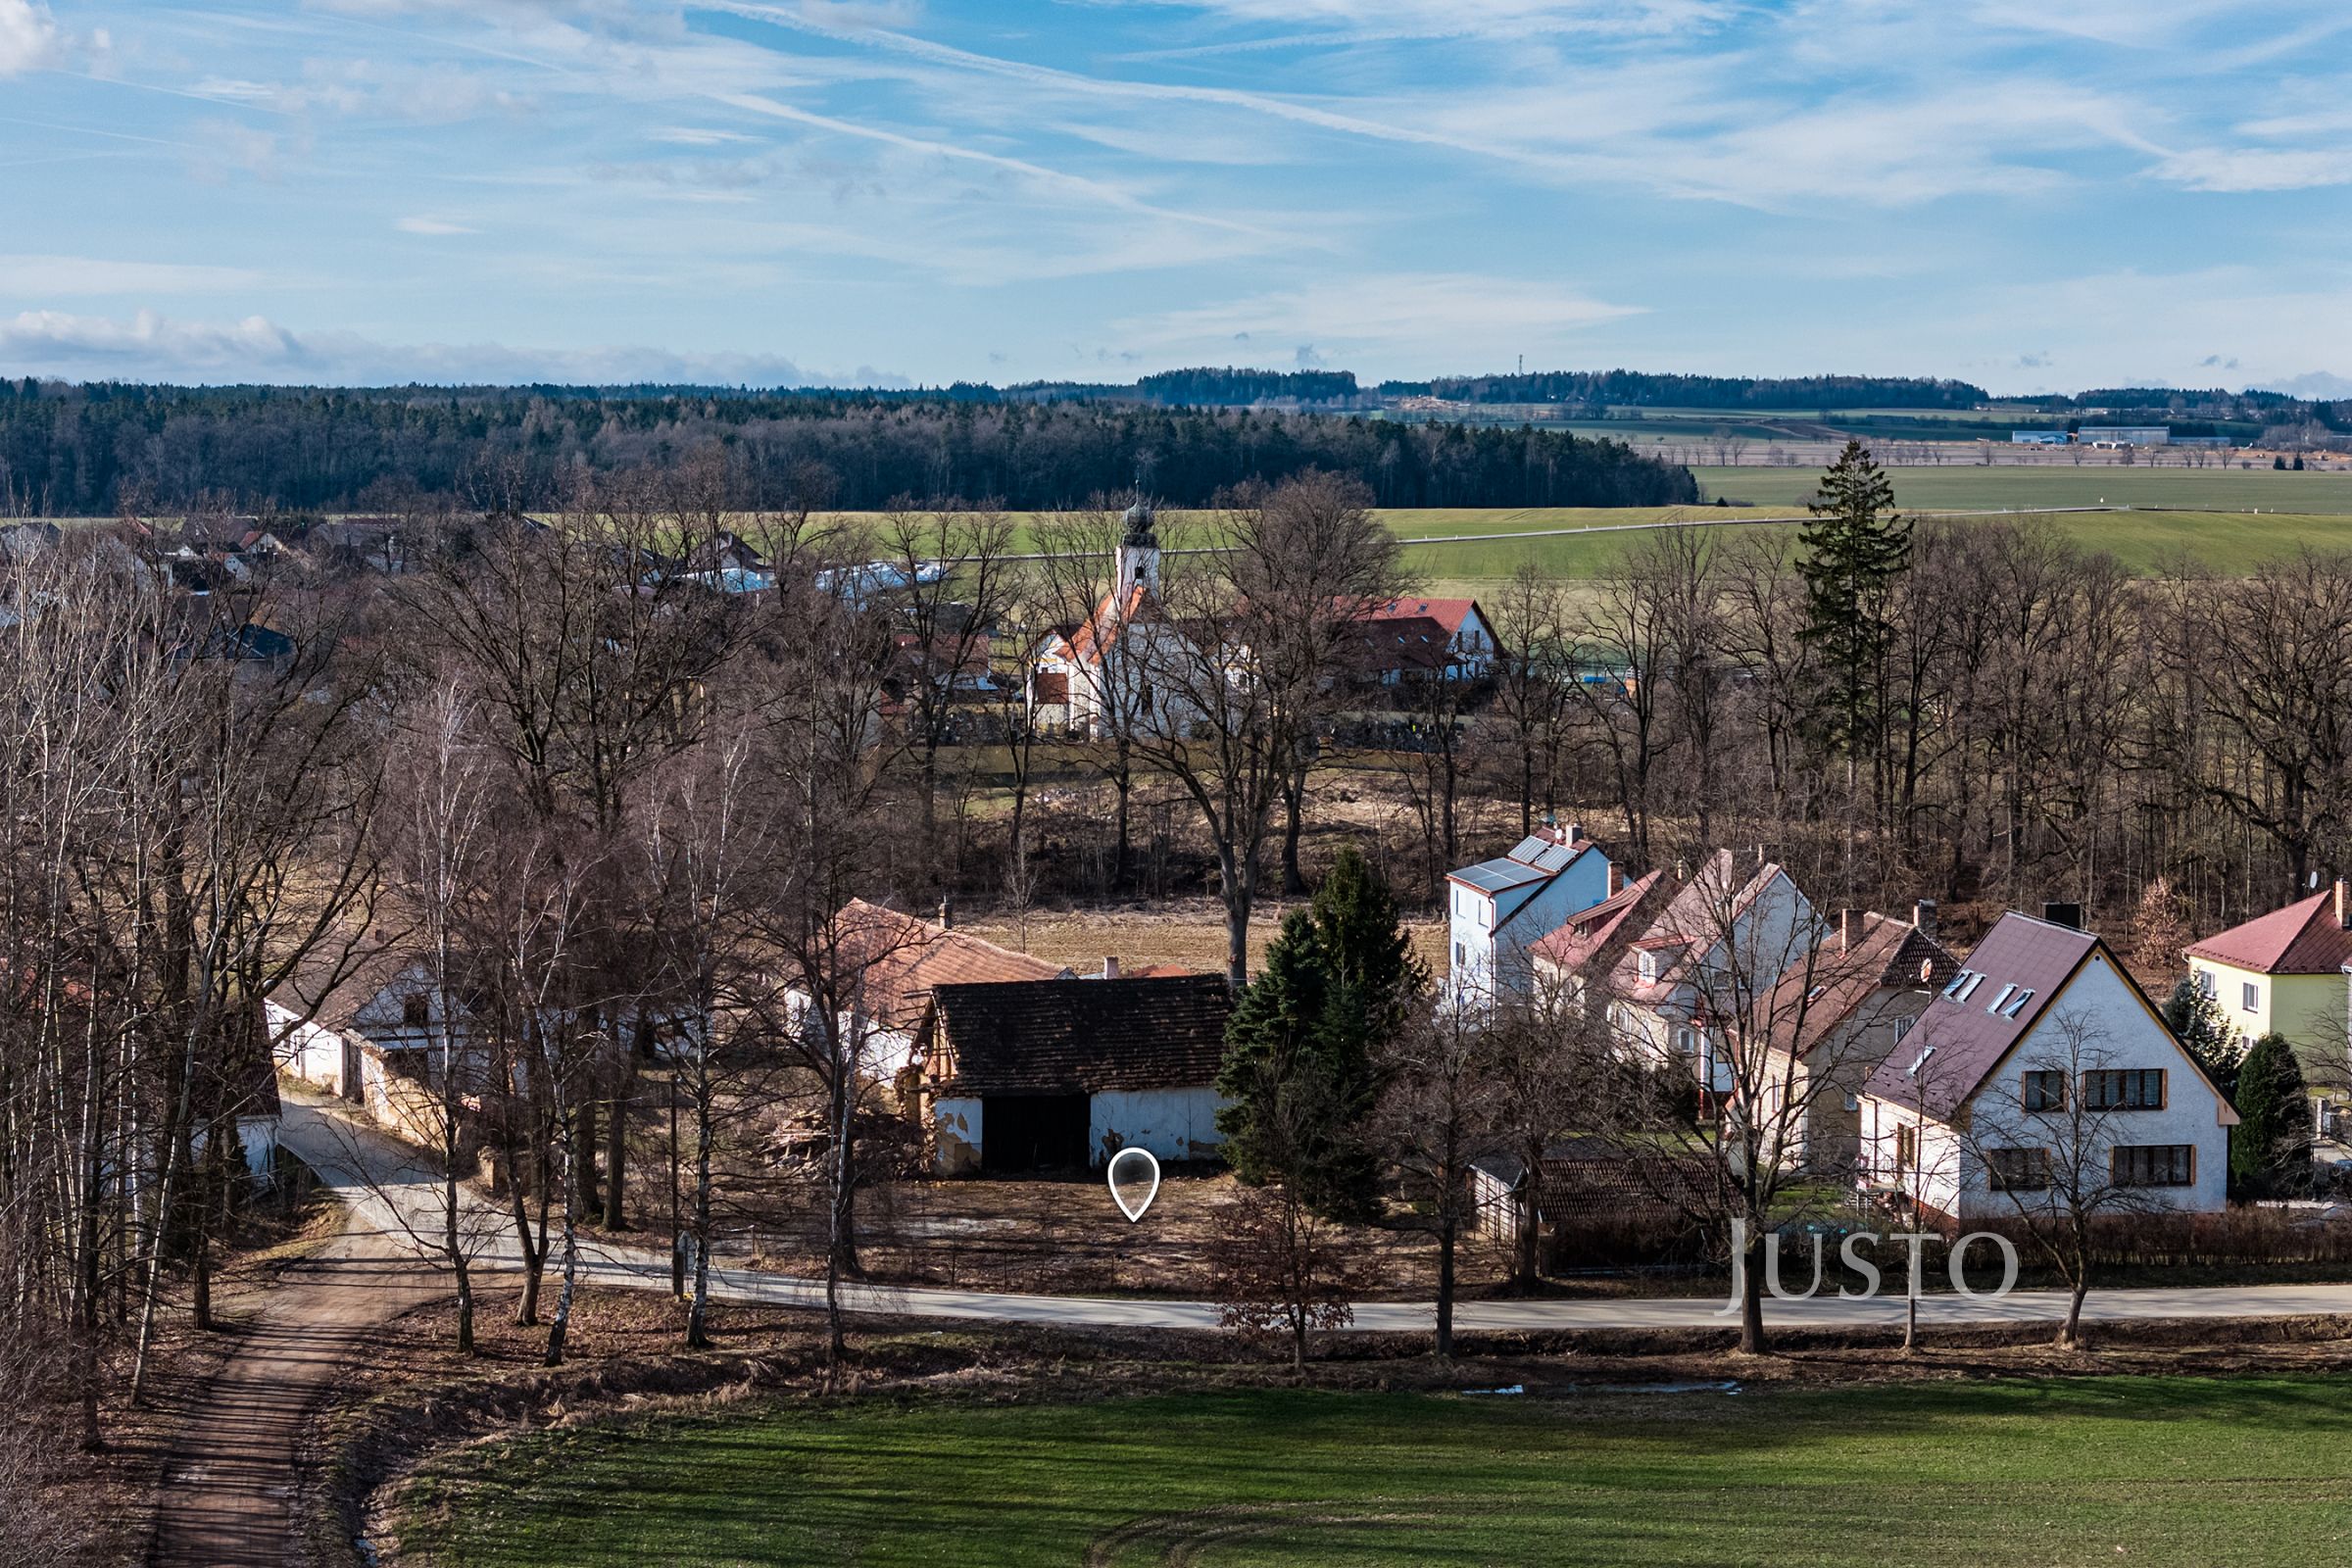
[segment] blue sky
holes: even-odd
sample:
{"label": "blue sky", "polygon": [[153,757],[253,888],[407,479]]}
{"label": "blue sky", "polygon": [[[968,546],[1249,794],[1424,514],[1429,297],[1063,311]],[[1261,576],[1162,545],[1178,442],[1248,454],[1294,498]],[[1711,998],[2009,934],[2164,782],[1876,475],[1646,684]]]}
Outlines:
{"label": "blue sky", "polygon": [[192,5],[0,0],[0,371],[148,379],[914,381],[1131,376],[1180,365],[1335,366],[1371,377],[1535,368],[1955,374],[2011,392],[2142,381],[2352,392],[2352,8],[2342,0],[229,0]]}

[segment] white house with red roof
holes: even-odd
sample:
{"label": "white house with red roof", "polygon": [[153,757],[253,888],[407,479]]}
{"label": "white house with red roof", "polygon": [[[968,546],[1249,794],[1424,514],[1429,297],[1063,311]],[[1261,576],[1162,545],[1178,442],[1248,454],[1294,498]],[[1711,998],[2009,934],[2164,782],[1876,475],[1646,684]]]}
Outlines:
{"label": "white house with red roof", "polygon": [[1576,913],[1601,904],[1612,892],[1612,867],[1607,856],[1574,825],[1545,825],[1501,856],[1448,873],[1449,944],[1448,991],[1456,1006],[1475,1009],[1490,1006],[1499,995],[1529,993],[1533,977],[1530,951],[1539,940],[1561,926]]}
{"label": "white house with red roof", "polygon": [[[1401,646],[1412,655],[1412,662],[1399,664],[1401,669],[1423,664],[1461,678],[1473,678],[1490,672],[1501,649],[1490,621],[1474,599],[1399,598],[1367,608],[1357,617],[1367,631],[1368,641],[1376,646],[1381,632],[1393,630],[1405,641]],[[1443,659],[1433,659],[1421,648],[1433,632],[1443,637]]]}
{"label": "white house with red roof", "polygon": [[2199,987],[2220,1005],[2243,1042],[2276,1031],[2297,1048],[2309,1071],[2324,1064],[2339,1074],[2346,1064],[2346,993],[2343,967],[2352,957],[2352,892],[2340,878],[2331,888],[2204,939],[2185,949],[2189,973]]}
{"label": "white house with red roof", "polygon": [[1609,976],[1609,1018],[1616,1036],[1636,1058],[1690,1063],[1705,1088],[1724,1093],[1731,1088],[1726,1037],[1825,934],[1819,915],[1788,871],[1759,849],[1751,858],[1716,851],[1677,892],[1658,917],[1616,959]]}
{"label": "white house with red roof", "polygon": [[1999,919],[1862,1087],[1863,1188],[1906,1204],[1914,1200],[1944,1221],[1994,1218],[2044,1205],[2125,1212],[2149,1209],[2214,1211],[2226,1205],[2230,1129],[2238,1117],[2102,940],[2064,921],[2012,912]]}

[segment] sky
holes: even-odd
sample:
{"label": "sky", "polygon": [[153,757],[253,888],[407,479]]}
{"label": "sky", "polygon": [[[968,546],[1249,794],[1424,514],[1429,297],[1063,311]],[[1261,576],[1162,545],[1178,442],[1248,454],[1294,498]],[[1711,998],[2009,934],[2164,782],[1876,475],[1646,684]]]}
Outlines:
{"label": "sky", "polygon": [[1115,380],[1191,364],[1351,369],[1364,379],[1544,368],[1951,375],[2012,393],[2147,383],[2352,394],[2352,4],[2331,0],[220,0],[208,4],[0,0],[0,373],[201,382],[689,381],[770,385]]}

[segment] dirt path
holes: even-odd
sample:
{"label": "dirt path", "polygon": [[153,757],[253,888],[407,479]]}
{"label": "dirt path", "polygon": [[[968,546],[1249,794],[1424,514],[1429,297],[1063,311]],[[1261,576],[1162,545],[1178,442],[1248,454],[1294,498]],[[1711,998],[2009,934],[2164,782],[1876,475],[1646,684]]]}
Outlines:
{"label": "dirt path", "polygon": [[150,1562],[163,1568],[242,1568],[292,1563],[291,1503],[303,1435],[320,1411],[340,1370],[373,1351],[375,1327],[441,1291],[431,1274],[378,1236],[349,1229],[317,1255],[288,1266],[270,1288],[223,1304],[222,1317],[239,1323],[243,1339],[198,1397],[166,1457]]}

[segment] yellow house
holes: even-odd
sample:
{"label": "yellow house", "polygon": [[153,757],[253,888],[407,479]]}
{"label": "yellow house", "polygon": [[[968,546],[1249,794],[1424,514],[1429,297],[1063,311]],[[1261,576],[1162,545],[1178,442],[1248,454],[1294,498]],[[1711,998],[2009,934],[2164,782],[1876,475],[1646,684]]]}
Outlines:
{"label": "yellow house", "polygon": [[2346,1063],[2347,991],[2344,966],[2352,957],[2352,908],[2345,882],[2338,879],[2333,888],[2207,938],[2184,950],[2191,975],[2206,994],[2217,1001],[2244,1042],[2276,1030],[2296,1048],[2308,1075],[2314,1067],[2328,1067],[2331,1081]]}

